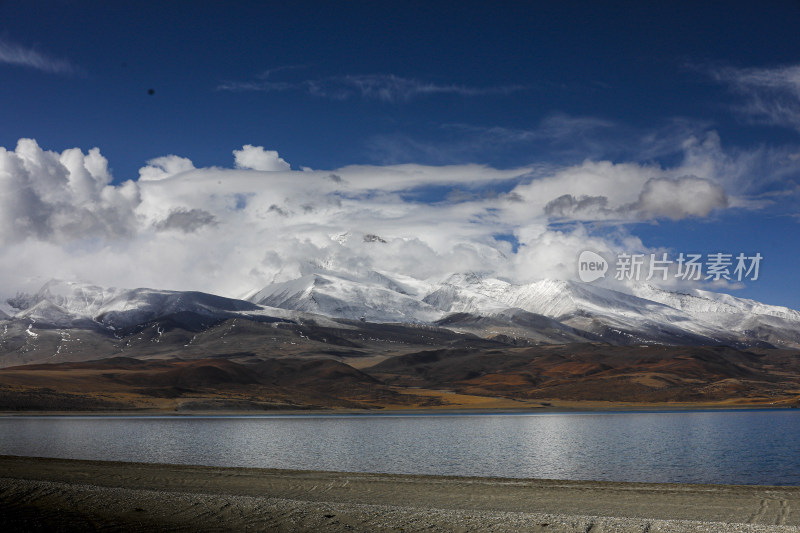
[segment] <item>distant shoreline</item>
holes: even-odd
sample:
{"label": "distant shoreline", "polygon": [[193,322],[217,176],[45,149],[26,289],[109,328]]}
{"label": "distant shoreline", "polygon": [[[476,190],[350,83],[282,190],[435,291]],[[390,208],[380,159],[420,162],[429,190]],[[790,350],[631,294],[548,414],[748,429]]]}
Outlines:
{"label": "distant shoreline", "polygon": [[647,405],[643,404],[627,405],[614,404],[606,405],[593,402],[582,404],[544,406],[537,408],[526,407],[514,408],[444,408],[400,409],[291,409],[257,410],[186,411],[150,409],[134,410],[42,411],[36,410],[0,411],[0,417],[27,416],[64,416],[116,416],[163,416],[186,417],[221,416],[314,416],[359,415],[370,416],[381,415],[392,416],[417,415],[517,414],[608,413],[719,411],[752,411],[793,410],[798,408],[794,405],[742,404],[703,404]]}
{"label": "distant shoreline", "polygon": [[230,530],[335,531],[382,531],[402,528],[406,531],[490,530],[495,531],[614,531],[631,532],[746,531],[751,532],[800,531],[800,487],[665,484],[352,473],[71,460],[10,456],[0,456],[0,530],[39,528],[79,531],[90,525],[96,528],[216,531]]}

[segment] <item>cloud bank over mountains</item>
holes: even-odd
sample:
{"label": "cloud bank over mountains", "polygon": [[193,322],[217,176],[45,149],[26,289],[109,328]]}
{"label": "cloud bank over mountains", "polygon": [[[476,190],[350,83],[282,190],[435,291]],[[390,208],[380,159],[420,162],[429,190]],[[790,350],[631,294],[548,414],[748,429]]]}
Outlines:
{"label": "cloud bank over mountains", "polygon": [[[711,216],[717,211],[743,205],[713,133],[703,142],[687,143],[683,162],[669,169],[653,164],[590,161],[559,168],[526,167],[503,170],[480,165],[425,166],[412,164],[381,166],[351,166],[330,170],[294,169],[274,151],[250,144],[233,151],[233,168],[196,168],[190,159],[171,154],[148,161],[136,180],[115,182],[99,149],[69,149],[59,153],[41,148],[34,139],[20,139],[14,150],[0,148],[0,268],[4,275],[0,288],[1,295],[50,278],[81,279],[108,286],[198,290],[236,297],[269,283],[289,280],[314,270],[387,271],[420,279],[445,276],[454,271],[480,271],[521,283],[545,278],[574,279],[576,258],[581,250],[647,252],[641,242],[626,227],[626,223]],[[603,221],[621,227],[612,237],[593,232],[592,225]]]}

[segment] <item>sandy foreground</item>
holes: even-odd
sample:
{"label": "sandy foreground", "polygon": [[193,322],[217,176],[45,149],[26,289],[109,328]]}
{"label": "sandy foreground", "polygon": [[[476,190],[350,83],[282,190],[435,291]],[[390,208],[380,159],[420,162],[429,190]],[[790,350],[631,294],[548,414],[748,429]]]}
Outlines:
{"label": "sandy foreground", "polygon": [[88,461],[0,456],[0,531],[440,531],[645,532],[800,531],[800,487],[773,487],[589,482],[345,473]]}

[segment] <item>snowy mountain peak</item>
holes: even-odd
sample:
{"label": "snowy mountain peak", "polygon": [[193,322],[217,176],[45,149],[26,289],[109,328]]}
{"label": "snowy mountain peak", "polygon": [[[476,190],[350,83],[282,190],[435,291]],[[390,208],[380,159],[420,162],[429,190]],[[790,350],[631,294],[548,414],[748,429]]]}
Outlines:
{"label": "snowy mountain peak", "polygon": [[377,322],[431,322],[441,317],[442,313],[413,295],[414,289],[397,282],[378,272],[370,271],[360,276],[337,273],[319,273],[309,274],[288,282],[271,284],[249,298],[251,302],[262,305],[352,319],[362,319]]}

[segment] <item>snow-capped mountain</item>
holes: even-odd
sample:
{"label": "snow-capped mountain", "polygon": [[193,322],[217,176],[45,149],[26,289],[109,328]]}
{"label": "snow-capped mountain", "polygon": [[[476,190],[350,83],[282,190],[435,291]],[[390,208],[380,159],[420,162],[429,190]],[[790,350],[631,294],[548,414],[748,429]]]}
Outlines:
{"label": "snow-capped mountain", "polygon": [[549,280],[520,284],[472,273],[455,274],[441,280],[421,280],[380,272],[343,273],[322,270],[287,282],[276,283],[255,291],[244,301],[204,293],[143,289],[108,289],[89,284],[59,281],[47,282],[38,292],[9,298],[0,322],[15,325],[19,338],[35,337],[37,330],[75,328],[113,333],[174,316],[195,328],[233,318],[260,321],[309,322],[329,329],[354,327],[347,320],[377,324],[398,323],[434,326],[513,344],[587,342],[607,342],[613,344],[643,344],[769,346],[800,347],[800,311],[706,291],[672,292],[645,285],[630,288],[630,293],[577,282]]}
{"label": "snow-capped mountain", "polygon": [[757,340],[772,344],[795,346],[800,345],[800,312],[785,307],[768,305],[753,300],[738,298],[726,294],[694,289],[683,292],[671,292],[648,285],[633,286],[633,293],[640,297],[660,303],[682,311],[699,323],[711,323],[727,331],[736,333],[752,342]]}
{"label": "snow-capped mountain", "polygon": [[213,318],[222,318],[241,315],[246,312],[258,313],[264,311],[263,307],[245,301],[226,298],[199,292],[186,292],[145,289],[109,289],[89,284],[53,280],[48,282],[35,294],[20,294],[8,300],[8,304],[17,311],[13,318],[29,320],[41,327],[99,327],[113,330],[131,327],[163,317],[183,313],[188,313]]}
{"label": "snow-capped mountain", "polygon": [[446,280],[439,289],[426,296],[425,300],[448,312],[486,313],[486,310],[515,308],[554,319],[579,330],[597,335],[611,341],[625,344],[656,342],[670,344],[717,344],[736,341],[723,329],[712,323],[701,323],[679,309],[651,300],[597,286],[561,280],[544,280],[522,285],[515,285],[501,280],[459,275]]}
{"label": "snow-capped mountain", "polygon": [[292,281],[271,285],[250,296],[248,300],[256,304],[356,320],[360,319],[371,322],[430,323],[442,317],[443,312],[424,301],[416,289],[376,272],[370,272],[358,279],[348,276],[323,273],[306,275]]}
{"label": "snow-capped mountain", "polygon": [[[541,340],[542,320],[520,319],[519,311],[553,320],[569,330],[570,335],[577,332],[584,337],[622,344],[715,344],[800,346],[800,312],[727,295],[703,291],[677,293],[646,286],[635,287],[632,294],[589,284],[556,280],[544,280],[520,285],[472,273],[456,274],[437,282],[395,282],[390,274],[372,272],[362,277],[322,271],[287,282],[270,285],[248,298],[254,303],[339,317],[379,322],[408,322],[448,324],[451,328],[475,331],[477,322],[466,317],[492,317],[491,321],[482,320],[480,328],[486,335],[505,335],[515,331],[515,336]],[[446,320],[451,314],[461,314],[460,320]]]}
{"label": "snow-capped mountain", "polygon": [[738,298],[726,294],[694,289],[683,292],[673,292],[660,289],[651,285],[644,284],[633,287],[633,293],[642,298],[662,303],[671,307],[682,310],[698,318],[708,314],[721,315],[747,315],[770,316],[791,321],[800,321],[800,312],[784,307],[768,305],[753,300]]}

